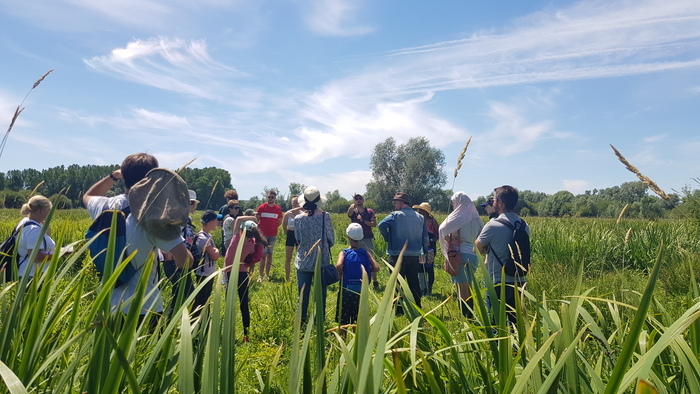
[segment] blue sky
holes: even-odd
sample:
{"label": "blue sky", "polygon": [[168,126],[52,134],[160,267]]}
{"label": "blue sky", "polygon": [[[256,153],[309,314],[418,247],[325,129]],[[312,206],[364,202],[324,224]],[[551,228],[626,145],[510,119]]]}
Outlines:
{"label": "blue sky", "polygon": [[503,184],[551,194],[564,189],[576,194],[636,180],[617,160],[608,144],[613,144],[636,166],[669,193],[691,184],[700,174],[700,0],[579,1],[438,1],[295,0],[289,1],[167,0],[0,0],[0,119],[8,126],[13,112],[37,78],[50,69],[56,69],[30,95],[0,158],[0,171],[29,168],[43,169],[64,164],[116,164],[130,153],[146,151],[155,155],[165,167],[178,168],[196,157],[193,167],[215,166],[228,170],[242,198],[260,194],[264,186],[275,186],[285,193],[290,181],[318,186],[323,192],[338,189],[345,198],[364,189],[371,176],[369,161],[374,145],[392,136],[400,143],[421,135],[446,154],[449,189],[457,157],[468,138],[473,137],[454,187],[476,198]]}

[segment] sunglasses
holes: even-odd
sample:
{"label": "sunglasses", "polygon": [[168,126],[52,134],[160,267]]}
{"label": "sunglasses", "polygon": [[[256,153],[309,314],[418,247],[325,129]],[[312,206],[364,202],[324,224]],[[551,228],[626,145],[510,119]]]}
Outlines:
{"label": "sunglasses", "polygon": [[269,196],[266,198],[270,199],[274,199],[277,197],[273,195],[274,196]]}
{"label": "sunglasses", "polygon": [[363,200],[363,198],[362,197],[358,197],[354,199],[357,201]]}
{"label": "sunglasses", "polygon": [[236,206],[234,207],[230,207],[230,209],[240,209],[240,207]]}

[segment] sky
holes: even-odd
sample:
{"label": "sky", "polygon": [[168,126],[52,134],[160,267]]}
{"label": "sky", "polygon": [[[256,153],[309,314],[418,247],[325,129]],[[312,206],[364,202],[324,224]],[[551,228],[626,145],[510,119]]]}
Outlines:
{"label": "sky", "polygon": [[[503,184],[551,194],[564,189],[576,194],[638,180],[616,159],[610,144],[668,193],[699,185],[700,163],[700,0],[504,1],[233,0],[30,0],[0,0],[0,124],[9,125],[15,110],[41,75],[54,69],[27,97],[0,159],[0,171],[30,168],[40,170],[62,165],[117,164],[128,154],[147,151],[158,158],[161,166],[176,169],[195,159],[190,167],[218,167],[228,170],[242,199],[260,195],[265,187],[276,187],[285,195],[291,182],[317,186],[323,192],[338,190],[345,197],[364,192],[371,178],[370,159],[374,146],[392,136],[399,145],[421,135],[445,153],[448,188],[464,191],[475,200]],[[459,154],[468,139],[472,138],[457,178],[453,177]]]}

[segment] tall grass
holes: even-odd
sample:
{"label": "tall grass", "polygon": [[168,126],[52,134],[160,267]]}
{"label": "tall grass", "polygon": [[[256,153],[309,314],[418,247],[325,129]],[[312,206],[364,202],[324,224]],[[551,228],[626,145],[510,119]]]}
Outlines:
{"label": "tall grass", "polygon": [[[252,343],[240,343],[237,292],[222,286],[219,273],[209,279],[215,282],[211,302],[198,317],[191,317],[191,296],[178,304],[167,283],[162,282],[166,303],[177,303],[172,319],[154,316],[155,324],[134,314],[126,315],[109,313],[108,300],[113,284],[108,277],[100,283],[82,249],[65,259],[54,257],[45,273],[34,279],[5,284],[0,290],[0,373],[6,392],[45,392],[347,392],[628,392],[643,380],[660,392],[700,392],[700,294],[697,283],[699,241],[691,236],[682,222],[660,222],[532,218],[533,269],[516,310],[518,324],[510,328],[500,302],[488,308],[485,299],[499,300],[492,283],[475,281],[475,320],[464,320],[458,310],[445,274],[436,272],[439,295],[423,298],[423,310],[409,304],[403,316],[395,316],[397,293],[410,301],[406,283],[386,262],[380,276],[385,288],[376,293],[363,284],[358,322],[344,336],[333,319],[337,284],[332,287],[324,310],[317,283],[312,295],[308,325],[302,325],[295,282],[283,282],[283,247],[276,251],[272,282],[251,285]],[[59,245],[79,239],[90,221],[82,211],[56,212],[46,221]],[[9,231],[16,221],[17,211],[0,211],[0,233]],[[344,216],[334,216],[336,234],[344,235]],[[144,282],[132,302],[140,306],[145,296]],[[347,242],[338,235],[335,255]],[[483,265],[476,277],[486,278]]]}

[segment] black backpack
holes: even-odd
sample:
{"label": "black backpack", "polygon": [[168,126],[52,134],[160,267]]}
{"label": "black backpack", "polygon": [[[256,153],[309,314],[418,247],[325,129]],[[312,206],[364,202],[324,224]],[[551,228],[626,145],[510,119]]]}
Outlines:
{"label": "black backpack", "polygon": [[495,252],[493,254],[504,269],[506,274],[513,277],[523,277],[527,275],[529,271],[531,249],[529,236],[526,230],[527,223],[521,219],[515,222],[514,226],[508,219],[497,218],[496,221],[505,225],[513,231],[512,238],[508,245],[510,252],[505,262],[501,260]]}
{"label": "black backpack", "polygon": [[202,251],[198,248],[197,243],[197,242],[199,238],[199,233],[196,233],[193,239],[192,246],[191,244],[189,249],[193,257],[193,264],[191,269],[195,269],[197,267],[202,264],[204,256],[203,255]]}
{"label": "black backpack", "polygon": [[0,245],[0,271],[4,269],[5,277],[5,281],[8,282],[12,281],[16,271],[17,271],[17,265],[13,261],[16,251],[16,245],[18,236],[21,229],[31,225],[36,225],[28,220],[22,227],[14,230]]}

